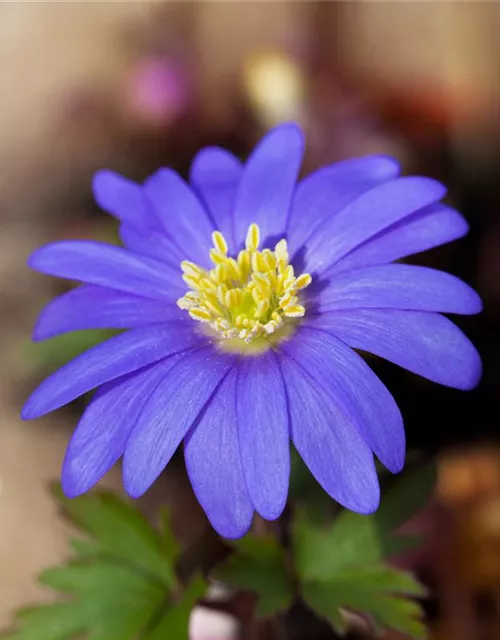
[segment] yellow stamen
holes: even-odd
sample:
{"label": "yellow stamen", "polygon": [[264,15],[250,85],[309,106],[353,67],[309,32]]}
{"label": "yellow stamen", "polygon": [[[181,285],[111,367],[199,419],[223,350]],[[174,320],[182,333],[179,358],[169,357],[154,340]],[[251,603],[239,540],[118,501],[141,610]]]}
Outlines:
{"label": "yellow stamen", "polygon": [[212,232],[212,240],[215,247],[221,254],[227,255],[228,250],[228,246],[226,241],[222,233],[218,231]]}
{"label": "yellow stamen", "polygon": [[208,252],[214,268],[207,270],[189,261],[182,261],[181,266],[183,279],[191,289],[176,302],[180,308],[187,311],[193,319],[206,324],[230,345],[232,350],[241,350],[240,345],[252,345],[252,352],[259,352],[268,347],[274,341],[288,336],[296,320],[305,314],[305,309],[297,293],[310,285],[312,278],[307,272],[295,278],[293,266],[289,264],[289,255],[286,240],[282,239],[276,245],[273,251],[269,249],[259,250],[260,240],[260,230],[257,224],[251,224],[246,235],[245,248],[234,258],[228,256],[228,245],[222,233],[217,231],[212,234],[213,246]]}
{"label": "yellow stamen", "polygon": [[260,242],[260,230],[257,224],[253,223],[249,227],[246,238],[246,248],[250,251],[255,251],[258,249]]}

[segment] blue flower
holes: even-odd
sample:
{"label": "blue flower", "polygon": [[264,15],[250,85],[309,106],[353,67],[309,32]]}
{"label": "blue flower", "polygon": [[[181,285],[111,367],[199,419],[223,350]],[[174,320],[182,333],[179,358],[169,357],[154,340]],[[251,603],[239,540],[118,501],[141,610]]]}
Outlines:
{"label": "blue flower", "polygon": [[394,262],[461,237],[468,231],[461,214],[439,202],[446,193],[442,184],[424,177],[399,177],[398,163],[385,156],[368,156],[328,166],[297,182],[304,146],[303,134],[295,124],[285,124],[271,131],[257,146],[245,165],[221,148],[204,148],[193,160],[189,186],[171,169],[161,169],[140,186],[106,170],[95,175],[94,192],[100,206],[118,219],[124,249],[92,241],[61,241],[39,249],[30,257],[30,266],[39,272],[85,283],[51,302],[42,313],[33,335],[36,341],[69,331],[104,327],[128,330],[84,353],[45,380],[27,402],[22,413],[25,420],[43,415],[94,389],[98,389],[74,432],[63,463],[63,488],[70,497],[86,492],[123,456],[123,485],[132,497],[140,496],[152,485],[183,441],[187,470],[195,493],[215,529],[225,537],[239,537],[248,530],[254,511],[271,520],[280,516],[287,498],[290,467],[290,439],[322,488],[343,506],[361,513],[372,513],[379,504],[379,489],[373,454],[392,472],[399,472],[404,465],[405,437],[401,414],[392,396],[355,350],[372,353],[438,383],[463,390],[475,387],[482,373],[479,355],[464,334],[441,313],[472,314],[481,311],[481,300],[471,288],[448,273]]}

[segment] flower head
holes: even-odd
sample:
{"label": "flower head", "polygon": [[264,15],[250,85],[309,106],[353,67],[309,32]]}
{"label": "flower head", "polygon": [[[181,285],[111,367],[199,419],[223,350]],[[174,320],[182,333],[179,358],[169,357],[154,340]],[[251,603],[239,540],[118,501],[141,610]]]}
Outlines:
{"label": "flower head", "polygon": [[303,136],[296,124],[284,124],[268,133],[244,165],[223,149],[205,148],[194,158],[189,185],[170,169],[161,169],[140,186],[106,170],[95,176],[94,193],[101,207],[119,219],[123,248],[94,242],[68,241],[45,246],[31,255],[30,266],[41,272],[85,283],[51,302],[42,313],[33,336],[38,340],[73,330],[105,327],[128,330],[85,352],[44,381],[27,402],[22,416],[33,419],[97,388],[70,441],[63,467],[63,488],[72,497],[87,491],[123,456],[124,486],[132,497],[140,496],[156,480],[182,441],[187,470],[195,493],[216,530],[229,538],[245,534],[255,511],[270,520],[279,516],[287,500],[290,465],[290,439],[321,486],[345,507],[366,514],[378,507],[379,489],[373,454],[393,473],[404,465],[405,441],[402,417],[392,396],[355,350],[370,352],[440,384],[461,389],[474,388],[481,374],[480,358],[470,342],[442,313],[474,314],[482,308],[476,292],[453,276],[433,269],[396,263],[400,259],[464,236],[468,227],[459,213],[439,202],[446,192],[441,183],[422,177],[399,177],[399,165],[389,157],[369,156],[337,163],[297,181],[303,152]]}
{"label": "flower head", "polygon": [[223,235],[217,230],[212,235],[214,248],[210,250],[210,258],[214,265],[212,269],[206,270],[188,261],[181,263],[183,278],[190,290],[176,302],[180,308],[188,311],[193,319],[207,324],[214,332],[214,338],[234,339],[228,343],[221,341],[220,348],[242,348],[241,340],[246,344],[258,344],[266,351],[273,333],[272,343],[277,340],[292,320],[304,316],[305,308],[299,301],[298,293],[311,283],[311,276],[305,273],[296,278],[293,267],[290,263],[286,239],[280,240],[273,249],[259,251],[260,231],[259,226],[252,222],[246,235],[245,248],[234,258],[228,256],[228,245]]}

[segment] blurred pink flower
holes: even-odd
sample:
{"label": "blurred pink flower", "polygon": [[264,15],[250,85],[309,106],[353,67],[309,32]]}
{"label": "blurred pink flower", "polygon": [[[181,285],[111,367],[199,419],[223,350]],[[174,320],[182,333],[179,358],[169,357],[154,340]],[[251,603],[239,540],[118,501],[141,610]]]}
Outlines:
{"label": "blurred pink flower", "polygon": [[155,122],[163,122],[168,123],[180,116],[190,102],[191,92],[190,82],[187,71],[181,63],[165,57],[150,57],[138,64],[132,73],[127,89],[129,106],[134,113],[143,119]]}

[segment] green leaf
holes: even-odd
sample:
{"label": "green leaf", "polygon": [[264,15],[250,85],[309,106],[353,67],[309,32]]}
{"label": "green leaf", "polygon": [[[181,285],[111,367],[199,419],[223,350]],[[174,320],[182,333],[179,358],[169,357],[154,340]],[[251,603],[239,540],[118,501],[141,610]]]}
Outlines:
{"label": "green leaf", "polygon": [[379,589],[377,585],[372,585],[365,575],[364,580],[356,579],[341,579],[324,582],[306,583],[303,588],[303,597],[307,604],[319,615],[331,623],[334,628],[340,633],[344,633],[346,626],[344,620],[339,612],[340,609],[348,609],[366,614],[370,617],[374,624],[375,629],[382,627],[388,627],[406,634],[415,639],[422,639],[426,637],[426,629],[421,620],[422,610],[417,603],[404,598],[398,597]]}
{"label": "green leaf", "polygon": [[421,621],[422,613],[420,604],[408,598],[425,596],[425,590],[411,575],[382,564],[387,557],[415,545],[417,540],[415,536],[398,535],[397,529],[427,502],[434,480],[434,470],[428,467],[411,471],[404,476],[385,495],[378,511],[369,517],[343,510],[333,523],[320,525],[310,518],[306,508],[296,510],[292,534],[293,550],[295,565],[304,599],[316,613],[326,619],[340,632],[345,631],[345,623],[340,613],[340,609],[349,609],[369,615],[375,629],[389,627],[407,634],[415,639],[425,637],[425,628]]}
{"label": "green leaf", "polygon": [[172,566],[173,566],[180,552],[179,546],[173,534],[171,526],[170,514],[166,508],[162,508],[159,513],[159,544],[164,556],[169,559]]}
{"label": "green leaf", "polygon": [[106,329],[93,329],[91,330],[82,330],[60,335],[41,342],[34,343],[30,342],[22,345],[24,358],[30,363],[32,367],[39,369],[52,368],[57,368],[62,366],[88,349],[116,334],[118,331]]}
{"label": "green leaf", "polygon": [[151,631],[144,636],[143,640],[185,640],[189,640],[188,629],[189,618],[196,602],[202,598],[206,590],[206,585],[203,579],[199,577],[194,579],[184,592],[181,600],[176,601],[169,606],[163,607],[158,621]]}
{"label": "green leaf", "polygon": [[66,603],[57,603],[41,607],[35,607],[23,609],[18,612],[16,618],[18,624],[20,628],[19,630],[0,634],[0,638],[7,640],[73,640],[73,638],[85,630],[84,626],[76,613],[74,606],[71,606]]}
{"label": "green leaf", "polygon": [[41,583],[63,593],[73,596],[74,600],[45,607],[35,608],[22,614],[17,620],[20,630],[7,638],[11,640],[61,640],[72,639],[75,633],[86,631],[88,640],[133,640],[146,625],[165,596],[164,590],[160,584],[153,582],[147,577],[127,567],[103,561],[85,564],[78,561],[66,565],[46,570],[40,577]]}
{"label": "green leaf", "polygon": [[88,540],[74,539],[69,542],[77,557],[62,565],[47,569],[38,577],[41,583],[59,594],[60,602],[20,611],[16,617],[16,628],[0,637],[10,640],[125,640],[159,640],[162,636],[172,640],[182,640],[187,637],[189,614],[196,601],[205,592],[205,583],[199,576],[181,591],[173,568],[178,559],[179,549],[171,533],[168,516],[163,513],[161,531],[155,531],[132,505],[107,492],[97,492],[70,501],[62,495],[59,488],[54,491],[73,520],[89,535]]}
{"label": "green leaf", "polygon": [[435,471],[433,465],[407,472],[398,481],[383,497],[379,510],[371,516],[364,516],[344,509],[331,525],[321,526],[312,523],[306,509],[299,509],[296,514],[294,525],[294,555],[297,571],[303,580],[328,580],[331,575],[343,567],[355,564],[373,564],[402,551],[415,546],[420,540],[414,536],[396,535],[395,530],[427,503],[435,478]]}
{"label": "green leaf", "polygon": [[[69,499],[64,496],[59,486],[52,490],[73,522],[86,532],[92,535],[93,539],[90,543],[86,541],[78,542],[79,552],[87,555],[93,551],[90,545],[94,545],[95,552],[117,558],[128,564],[133,558],[134,565],[146,571],[168,587],[175,587],[175,580],[172,559],[177,553],[177,549],[174,545],[167,554],[164,547],[164,533],[160,534],[151,527],[147,521],[131,503],[122,500],[112,493],[103,491],[87,494],[75,499]],[[167,521],[162,528],[170,531]]]}
{"label": "green leaf", "polygon": [[217,578],[237,588],[254,592],[258,597],[255,614],[260,618],[267,617],[285,609],[290,605],[293,597],[293,589],[287,572],[284,551],[277,543],[273,537],[259,537],[249,534],[240,540],[232,542],[232,547],[236,550],[217,571]]}

